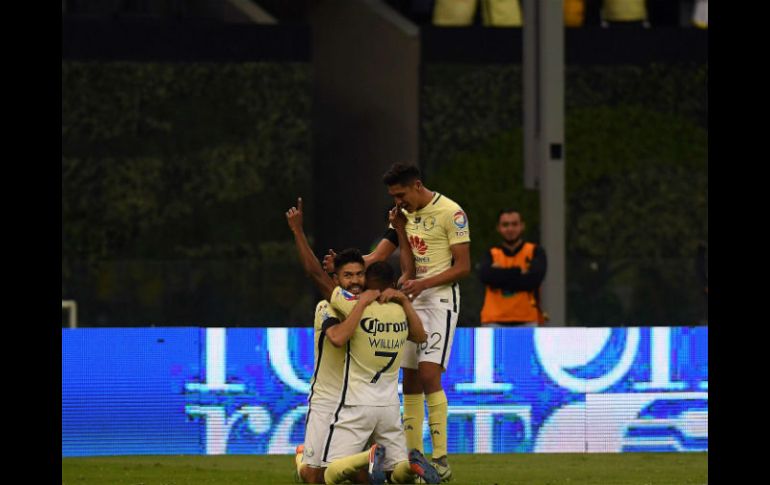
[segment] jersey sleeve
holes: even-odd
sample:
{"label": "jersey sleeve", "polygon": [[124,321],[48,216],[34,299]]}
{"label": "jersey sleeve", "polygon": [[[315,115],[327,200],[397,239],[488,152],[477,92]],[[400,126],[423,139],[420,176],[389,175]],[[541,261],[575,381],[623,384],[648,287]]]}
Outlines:
{"label": "jersey sleeve", "polygon": [[442,223],[447,234],[448,240],[450,246],[456,244],[470,242],[469,222],[466,213],[458,205],[453,208],[448,210],[447,211],[442,218]]}
{"label": "jersey sleeve", "polygon": [[327,320],[331,318],[339,318],[338,313],[330,306],[329,301],[323,300],[317,304],[315,311],[314,322],[314,328],[321,331],[323,323]]}
{"label": "jersey sleeve", "polygon": [[330,307],[337,312],[340,319],[347,316],[351,312],[358,300],[358,296],[351,293],[338,286],[337,285],[332,294]]}

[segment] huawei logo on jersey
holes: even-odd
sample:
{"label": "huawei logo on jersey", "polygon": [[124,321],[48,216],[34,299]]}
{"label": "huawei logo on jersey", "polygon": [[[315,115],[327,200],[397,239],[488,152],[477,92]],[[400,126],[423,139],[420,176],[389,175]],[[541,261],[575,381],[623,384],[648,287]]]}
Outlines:
{"label": "huawei logo on jersey", "polygon": [[425,241],[418,236],[414,235],[409,237],[409,242],[411,247],[415,250],[421,255],[424,255],[427,251],[428,247]]}

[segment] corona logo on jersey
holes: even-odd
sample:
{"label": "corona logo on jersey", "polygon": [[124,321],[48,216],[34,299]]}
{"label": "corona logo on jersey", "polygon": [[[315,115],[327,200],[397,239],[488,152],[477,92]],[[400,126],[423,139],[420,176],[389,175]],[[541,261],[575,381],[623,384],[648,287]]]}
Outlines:
{"label": "corona logo on jersey", "polygon": [[466,228],[467,224],[467,217],[463,210],[459,210],[453,214],[453,221],[455,225],[458,229],[462,229]]}
{"label": "corona logo on jersey", "polygon": [[414,235],[409,237],[409,242],[412,248],[416,250],[420,255],[424,255],[428,249],[427,243],[421,238],[418,236]]}
{"label": "corona logo on jersey", "polygon": [[367,333],[376,336],[378,332],[402,332],[408,330],[407,322],[381,322],[375,318],[365,318],[360,321],[360,327]]}

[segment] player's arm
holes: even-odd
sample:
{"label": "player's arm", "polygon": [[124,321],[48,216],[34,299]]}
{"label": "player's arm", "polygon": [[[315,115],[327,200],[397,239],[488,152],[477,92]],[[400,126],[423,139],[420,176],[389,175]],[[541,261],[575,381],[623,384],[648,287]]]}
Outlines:
{"label": "player's arm", "polygon": [[383,238],[371,253],[363,256],[365,263],[365,267],[367,267],[371,264],[378,261],[384,261],[394,252],[397,245],[393,243],[390,239]]}
{"label": "player's arm", "polygon": [[297,207],[292,207],[286,212],[287,222],[293,234],[300,261],[306,274],[312,279],[321,293],[324,299],[330,299],[335,286],[334,282],[322,268],[311,249],[303,229],[303,206],[302,199],[298,198],[297,203]]}
{"label": "player's arm", "polygon": [[[393,236],[390,236],[390,230],[389,230],[372,252],[363,256],[365,264],[365,268],[369,266],[373,262],[386,260],[393,252],[397,246],[397,236],[393,230]],[[328,253],[323,258],[322,267],[326,272],[331,273],[335,271],[334,260],[336,254],[333,249],[329,249]]]}
{"label": "player's arm", "polygon": [[423,291],[429,288],[453,283],[469,275],[471,270],[470,253],[470,242],[457,243],[450,246],[453,262],[451,267],[444,271],[436,275],[427,278],[407,280],[402,287],[402,291],[413,298],[419,295]]}
{"label": "player's arm", "polygon": [[427,342],[427,333],[425,332],[423,324],[419,316],[416,312],[409,298],[402,292],[392,288],[388,288],[382,292],[378,300],[381,302],[392,301],[396,302],[402,306],[406,315],[409,328],[408,340],[418,343]]}
{"label": "player's arm", "polygon": [[394,207],[389,213],[389,221],[392,228],[396,233],[398,245],[401,249],[399,253],[399,257],[400,267],[402,274],[399,279],[399,283],[416,277],[416,273],[415,262],[408,239],[406,231],[406,217],[398,207]]}
{"label": "player's arm", "polygon": [[326,331],[326,336],[335,347],[340,347],[346,344],[352,337],[366,307],[379,296],[380,292],[377,290],[366,290],[358,296],[358,301],[348,315],[345,320],[338,324],[329,327]]}

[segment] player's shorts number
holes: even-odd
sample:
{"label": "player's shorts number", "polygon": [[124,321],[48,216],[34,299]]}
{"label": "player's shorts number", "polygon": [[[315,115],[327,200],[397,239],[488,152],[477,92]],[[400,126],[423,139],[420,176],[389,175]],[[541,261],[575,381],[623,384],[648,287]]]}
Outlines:
{"label": "player's shorts number", "polygon": [[376,383],[379,379],[382,373],[388,370],[393,364],[398,356],[398,352],[390,352],[376,351],[374,356],[383,357],[389,357],[390,359],[386,365],[379,371],[375,374],[370,383]]}
{"label": "player's shorts number", "polygon": [[[421,343],[418,348],[418,354],[420,350],[425,354],[429,354],[442,349],[438,346],[442,339],[442,335],[438,332],[433,332],[429,337],[428,341]],[[428,346],[430,342],[430,349],[426,350]]]}

